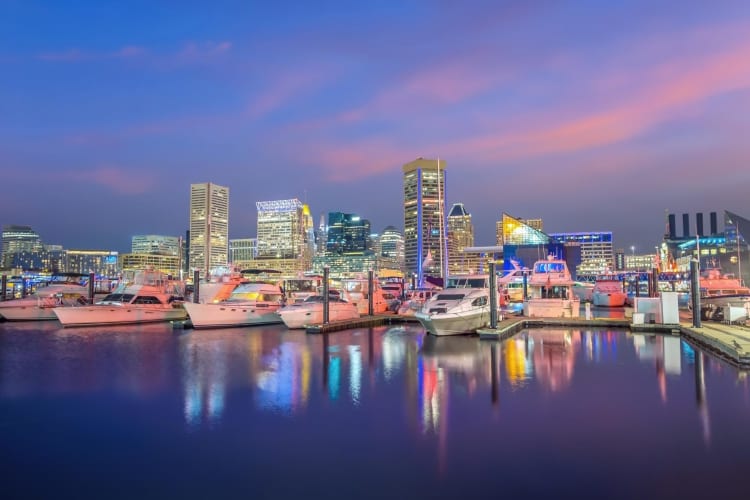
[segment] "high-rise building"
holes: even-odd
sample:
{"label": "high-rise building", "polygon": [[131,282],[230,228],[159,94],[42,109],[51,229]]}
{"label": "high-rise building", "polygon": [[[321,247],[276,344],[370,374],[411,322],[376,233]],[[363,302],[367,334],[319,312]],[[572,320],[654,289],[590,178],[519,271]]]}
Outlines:
{"label": "high-rise building", "polygon": [[378,257],[378,269],[384,269],[397,270],[404,273],[404,238],[400,231],[392,226],[387,226],[378,238],[377,250],[376,253]]}
{"label": "high-rise building", "polygon": [[581,261],[576,270],[576,274],[581,276],[601,274],[608,272],[613,272],[617,269],[613,245],[613,239],[612,232],[578,232],[574,233],[553,233],[548,235],[554,240],[567,245],[572,244],[576,244],[580,246]]}
{"label": "high-rise building", "polygon": [[189,266],[191,271],[199,270],[206,274],[214,267],[226,267],[228,260],[228,249],[229,201],[229,188],[210,183],[191,184],[190,209],[190,219]]}
{"label": "high-rise building", "polygon": [[257,250],[254,264],[257,268],[278,270],[287,275],[295,275],[310,269],[311,264],[307,249],[307,226],[302,203],[296,198],[293,199],[257,202]]}
{"label": "high-rise building", "polygon": [[181,250],[180,245],[180,240],[178,237],[157,235],[137,235],[132,237],[131,244],[131,253],[136,254],[164,255],[175,256],[179,256]]}
{"label": "high-rise building", "polygon": [[465,247],[474,247],[474,228],[472,222],[471,214],[466,211],[463,203],[456,203],[452,207],[449,213],[447,227],[448,261],[450,274],[471,272],[471,267],[464,257],[462,251]]}
{"label": "high-rise building", "polygon": [[0,260],[1,267],[9,268],[14,253],[25,252],[37,252],[43,249],[43,245],[40,237],[30,226],[14,225],[3,226],[2,237],[2,257]]}
{"label": "high-rise building", "polygon": [[362,218],[358,215],[339,212],[330,212],[328,218],[326,254],[361,254],[368,250],[370,237],[370,221]]}
{"label": "high-rise building", "polygon": [[257,238],[243,238],[241,239],[230,239],[229,243],[230,257],[230,261],[235,267],[248,268],[250,263],[255,260],[257,249]]}
{"label": "high-rise building", "polygon": [[[508,215],[503,213],[503,219],[496,222],[496,246],[504,246],[504,220],[507,220]],[[521,224],[537,231],[543,232],[543,221],[541,218],[535,219],[522,219],[518,218],[517,221]]]}
{"label": "high-rise building", "polygon": [[445,203],[446,189],[445,178],[446,161],[419,158],[403,166],[404,212],[404,230],[405,264],[407,273],[412,273],[421,278],[426,273],[442,276],[445,272],[443,265],[443,256],[446,252],[445,226]]}

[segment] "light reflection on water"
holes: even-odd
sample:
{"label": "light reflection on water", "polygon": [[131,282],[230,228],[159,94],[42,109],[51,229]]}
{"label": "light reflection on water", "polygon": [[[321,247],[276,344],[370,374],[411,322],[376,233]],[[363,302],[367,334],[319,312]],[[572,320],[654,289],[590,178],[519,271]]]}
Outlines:
{"label": "light reflection on water", "polygon": [[[164,492],[174,494],[176,486],[163,480],[188,463],[208,471],[221,470],[225,481],[215,483],[207,475],[184,479],[195,497],[210,492],[236,493],[250,476],[275,496],[298,496],[295,484],[276,484],[279,474],[272,464],[285,463],[298,477],[299,486],[316,492],[327,491],[313,474],[333,466],[348,471],[344,482],[367,483],[376,498],[397,493],[375,477],[390,478],[426,496],[454,496],[465,491],[467,473],[473,478],[468,489],[481,496],[495,492],[503,474],[534,485],[532,469],[554,466],[557,475],[583,467],[598,478],[585,492],[621,496],[653,493],[656,479],[630,483],[614,494],[606,485],[641,469],[651,456],[658,457],[662,481],[679,491],[684,469],[699,466],[722,479],[725,494],[734,492],[732,478],[724,472],[725,464],[750,445],[744,426],[750,415],[747,374],[695,349],[677,337],[612,330],[549,329],[526,330],[503,342],[481,341],[476,336],[432,337],[413,325],[351,330],[324,335],[309,335],[277,325],[252,328],[193,331],[172,330],[167,324],[99,329],[62,329],[50,323],[37,326],[0,324],[0,437],[8,446],[0,465],[17,475],[18,483],[44,469],[50,474],[49,488],[70,487],[70,477],[52,466],[67,457],[67,473],[92,466],[70,456],[104,453],[82,437],[91,431],[117,453],[94,470],[133,497],[137,492],[116,477],[115,467],[129,471],[119,452],[157,453],[162,457],[151,480]],[[550,491],[540,484],[516,491],[520,496],[547,496]],[[54,441],[37,439],[39,425],[59,430]],[[709,491],[709,483],[695,478],[686,493]],[[238,465],[236,474],[217,465],[217,457]],[[357,464],[366,457],[371,477]],[[493,475],[475,474],[491,464]],[[268,462],[255,459],[258,449]]]}

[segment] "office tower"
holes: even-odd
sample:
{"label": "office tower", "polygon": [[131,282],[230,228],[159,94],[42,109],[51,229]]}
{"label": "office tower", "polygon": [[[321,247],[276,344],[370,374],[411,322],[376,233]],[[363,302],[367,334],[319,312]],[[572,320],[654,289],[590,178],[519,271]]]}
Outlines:
{"label": "office tower", "polygon": [[296,198],[293,199],[257,202],[257,247],[256,260],[253,264],[258,268],[278,270],[288,275],[292,275],[309,270],[311,263],[307,254],[306,218],[303,208],[303,204]]}
{"label": "office tower", "polygon": [[131,238],[131,253],[136,254],[166,255],[173,256],[178,256],[181,251],[179,237],[155,235],[136,235]]}
{"label": "office tower", "polygon": [[617,264],[615,260],[615,254],[613,246],[613,237],[612,232],[578,232],[574,233],[552,233],[548,236],[556,241],[565,244],[576,244],[580,246],[580,253],[581,259],[579,264],[576,269],[577,275],[594,275],[608,272],[612,272],[617,269]]}
{"label": "office tower", "polygon": [[213,268],[226,266],[228,261],[229,190],[229,188],[210,183],[191,184],[190,209],[190,217],[189,266],[191,271],[199,270],[206,274]]}
{"label": "office tower", "polygon": [[243,238],[241,239],[230,239],[229,243],[230,261],[234,267],[249,268],[256,256],[257,244],[257,238]]}
{"label": "office tower", "polygon": [[326,254],[363,254],[370,246],[370,221],[362,218],[358,215],[339,212],[330,212],[328,216],[328,226],[327,233]]}
{"label": "office tower", "polygon": [[14,225],[3,226],[2,237],[2,259],[0,259],[0,263],[3,267],[7,268],[11,267],[10,263],[12,259],[13,254],[23,252],[37,252],[43,250],[43,245],[40,237],[30,226]]}
{"label": "office tower", "polygon": [[[446,161],[419,158],[403,166],[405,264],[407,273],[414,273],[420,280],[425,273],[437,275],[444,275],[443,256],[446,252],[444,219],[445,209],[445,177]],[[432,263],[426,261],[429,253]]]}
{"label": "office tower", "polygon": [[450,274],[457,273],[468,272],[469,268],[462,252],[465,247],[474,247],[474,229],[471,216],[466,210],[463,203],[456,203],[452,207],[449,213],[447,226],[448,244],[448,261]]}
{"label": "office tower", "polygon": [[392,226],[387,226],[378,239],[377,251],[379,263],[377,268],[397,270],[403,272],[404,268],[404,238],[400,231]]}

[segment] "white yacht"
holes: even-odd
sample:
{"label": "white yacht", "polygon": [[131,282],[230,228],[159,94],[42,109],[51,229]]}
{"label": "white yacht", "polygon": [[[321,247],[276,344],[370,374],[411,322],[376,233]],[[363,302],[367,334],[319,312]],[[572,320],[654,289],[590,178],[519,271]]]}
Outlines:
{"label": "white yacht", "polygon": [[188,316],[182,305],[184,290],[182,282],[172,280],[159,271],[150,269],[137,272],[131,277],[126,277],[117,289],[92,305],[77,307],[53,307],[53,312],[64,327],[127,324],[184,320]]}
{"label": "white yacht", "polygon": [[229,298],[221,302],[201,304],[191,303],[185,303],[184,307],[194,328],[209,328],[232,327],[277,323],[281,322],[280,318],[274,313],[282,307],[284,298],[282,290],[278,285],[260,282],[242,284],[235,288]]}
{"label": "white yacht", "polygon": [[407,298],[399,307],[397,313],[403,316],[414,316],[416,312],[421,311],[424,305],[430,298],[441,290],[440,288],[418,288],[407,293]]}
{"label": "white yacht", "polygon": [[528,275],[530,271],[519,267],[515,267],[499,277],[497,281],[500,288],[504,290],[510,302],[522,302],[524,298],[523,296],[524,290],[524,275]]}
{"label": "white yacht", "polygon": [[284,288],[284,292],[288,303],[302,302],[309,297],[313,295],[317,295],[322,286],[323,277],[319,275],[307,274],[300,277],[285,279],[283,284]]}
{"label": "white yacht", "polygon": [[592,302],[594,306],[613,307],[624,307],[627,298],[627,294],[623,287],[623,282],[619,280],[617,276],[612,274],[597,276],[592,292]]}
{"label": "white yacht", "polygon": [[[309,325],[317,325],[323,323],[323,305],[324,296],[320,295],[308,296],[303,302],[297,302],[286,306],[278,310],[276,314],[285,324],[289,329],[299,328],[303,328]],[[329,295],[329,322],[334,322],[359,318],[360,316],[357,306],[340,298],[335,295]]]}
{"label": "white yacht", "polygon": [[[341,294],[343,299],[356,305],[358,310],[361,315],[366,315],[369,311],[369,300],[370,292],[368,289],[368,279],[362,278],[341,278]],[[380,314],[384,313],[388,310],[390,303],[386,296],[377,279],[373,280],[373,291],[371,292],[373,301],[373,314]]]}
{"label": "white yacht", "polygon": [[88,288],[79,284],[69,283],[65,284],[55,284],[40,288],[30,296],[24,298],[0,302],[0,317],[10,321],[30,321],[57,320],[53,309],[59,307],[70,307],[76,305],[80,306],[88,304]]}
{"label": "white yacht", "polygon": [[572,289],[574,296],[578,297],[581,302],[592,302],[593,298],[594,283],[590,282],[580,281],[574,281]]}
{"label": "white yacht", "polygon": [[[232,270],[225,268],[218,268],[211,271],[210,275],[204,280],[193,286],[198,289],[198,303],[217,303],[229,298],[232,292],[240,285],[251,281],[243,275],[240,270]],[[193,299],[189,302],[195,302]],[[196,294],[194,289],[193,294]]]}
{"label": "white yacht", "polygon": [[549,318],[566,317],[571,317],[575,318],[580,316],[580,300],[572,291],[574,282],[564,260],[551,256],[544,260],[537,261],[534,265],[528,282],[529,290],[529,295],[524,304],[524,315],[528,317],[545,317]]}
{"label": "white yacht", "polygon": [[478,329],[488,325],[490,320],[489,275],[468,275],[467,276],[449,277],[446,288],[438,292],[425,302],[422,311],[416,312],[415,316],[430,334],[440,336],[473,333]]}

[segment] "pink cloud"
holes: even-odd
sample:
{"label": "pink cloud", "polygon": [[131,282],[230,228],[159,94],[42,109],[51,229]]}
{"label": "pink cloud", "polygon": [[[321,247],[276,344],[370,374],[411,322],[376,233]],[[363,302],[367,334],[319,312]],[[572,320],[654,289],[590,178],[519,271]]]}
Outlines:
{"label": "pink cloud", "polygon": [[134,170],[111,166],[101,166],[94,169],[86,171],[77,171],[69,174],[71,178],[79,182],[83,182],[103,187],[119,194],[129,195],[142,194],[151,191],[156,184],[156,180],[153,174],[139,170]]}
{"label": "pink cloud", "polygon": [[212,41],[205,41],[201,42],[187,42],[182,49],[177,55],[177,59],[186,62],[207,62],[213,60],[226,54],[232,49],[233,44],[229,41],[222,41],[218,42]]}
{"label": "pink cloud", "polygon": [[307,67],[297,67],[291,72],[285,72],[271,77],[266,84],[266,90],[253,97],[247,106],[246,113],[249,118],[256,119],[289,105],[293,101],[311,93],[319,89],[336,78],[337,74],[335,70],[324,66],[311,66]]}

